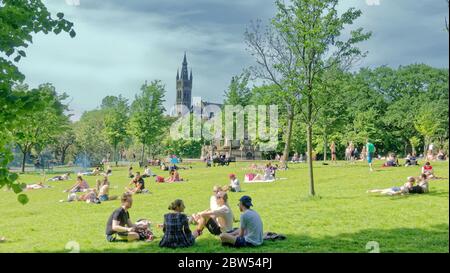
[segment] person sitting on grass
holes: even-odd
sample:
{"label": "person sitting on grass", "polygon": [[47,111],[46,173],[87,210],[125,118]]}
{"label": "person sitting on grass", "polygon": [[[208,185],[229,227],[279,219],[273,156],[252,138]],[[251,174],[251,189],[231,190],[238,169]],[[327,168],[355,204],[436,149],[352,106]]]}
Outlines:
{"label": "person sitting on grass", "polygon": [[271,166],[270,164],[271,163],[267,164],[264,170],[264,174],[258,174],[251,180],[260,181],[268,181],[276,179],[273,177],[274,171]]}
{"label": "person sitting on grass", "polygon": [[133,167],[131,165],[128,170],[128,177],[130,178],[134,178],[134,175],[132,171],[133,171]]}
{"label": "person sitting on grass", "polygon": [[221,186],[215,185],[213,188],[213,193],[210,198],[210,205],[209,209],[204,210],[204,211],[192,214],[191,218],[190,216],[189,218],[189,222],[193,224],[197,225],[201,217],[200,215],[203,213],[216,210],[218,208],[217,201],[217,194],[222,191],[224,191],[224,190]]}
{"label": "person sitting on grass", "polygon": [[413,186],[415,182],[415,178],[413,177],[409,177],[408,176],[407,181],[404,185],[399,187],[395,187],[384,189],[375,189],[367,191],[369,193],[379,193],[382,195],[399,195],[408,194],[410,190]]}
{"label": "person sitting on grass", "polygon": [[229,188],[231,192],[241,192],[240,183],[235,174],[229,174],[230,182]]}
{"label": "person sitting on grass", "polygon": [[220,239],[223,245],[229,245],[235,247],[258,246],[263,244],[263,223],[258,213],[250,208],[253,206],[251,197],[247,196],[242,196],[239,201],[238,205],[242,213],[240,217],[240,228],[235,231],[231,233],[220,233]]}
{"label": "person sitting on grass", "polygon": [[[97,190],[98,194],[97,198],[102,202],[104,201],[115,200],[119,197],[117,196],[110,196],[109,193],[110,183],[107,177],[105,176],[103,180],[100,184],[97,184]],[[99,181],[98,179],[97,181]]]}
{"label": "person sitting on grass", "polygon": [[77,178],[76,182],[71,188],[64,191],[65,192],[75,193],[78,192],[83,192],[90,188],[89,187],[88,183],[81,177],[83,176],[77,176]]}
{"label": "person sitting on grass", "polygon": [[234,220],[233,213],[231,209],[228,204],[228,196],[226,192],[221,191],[216,194],[217,209],[213,210],[209,210],[202,212],[198,214],[198,223],[196,231],[194,232],[194,236],[197,237],[201,235],[205,227],[208,229],[210,233],[217,236],[224,232],[228,233],[233,231],[233,224]]}
{"label": "person sitting on grass", "polygon": [[152,173],[151,169],[147,166],[144,167],[144,172],[142,176],[144,178],[155,176],[157,175],[153,173]]}
{"label": "person sitting on grass", "polygon": [[444,150],[439,150],[439,151],[436,158],[438,159],[436,160],[442,161],[446,160],[446,157],[443,151]]}
{"label": "person sitting on grass", "polygon": [[55,177],[49,179],[48,181],[64,181],[69,180],[70,176],[70,173],[65,173],[65,174],[57,176],[53,176]]}
{"label": "person sitting on grass", "polygon": [[169,172],[170,176],[167,178],[166,178],[165,182],[177,182],[184,181],[184,179],[182,178],[180,178],[178,171],[174,169],[173,169]]}
{"label": "person sitting on grass", "polygon": [[398,161],[398,160],[394,154],[392,153],[390,153],[388,157],[386,162],[383,165],[383,167],[394,167],[399,166]]}
{"label": "person sitting on grass", "polygon": [[433,175],[434,174],[433,167],[431,165],[429,161],[428,160],[422,168],[421,171],[422,174],[425,174],[429,176],[429,175]]}
{"label": "person sitting on grass", "polygon": [[131,188],[125,187],[125,189],[128,193],[132,194],[136,194],[141,193],[144,189],[145,191],[145,183],[143,178],[141,177],[140,172],[136,172],[136,176],[133,178],[129,184],[129,186],[135,185],[134,186],[134,188]]}
{"label": "person sitting on grass", "polygon": [[169,167],[163,162],[161,162],[160,169],[164,171],[168,171],[169,169]]}
{"label": "person sitting on grass", "polygon": [[139,240],[139,234],[135,232],[135,226],[130,219],[130,216],[128,211],[132,206],[133,201],[132,199],[132,195],[128,193],[124,193],[121,197],[121,207],[117,209],[112,213],[107,222],[106,227],[106,238],[108,242],[123,241],[134,241]]}
{"label": "person sitting on grass", "polygon": [[185,206],[182,200],[178,199],[172,202],[168,208],[170,210],[174,212],[164,214],[164,224],[159,226],[163,228],[164,235],[159,244],[160,247],[167,247],[171,248],[188,247],[192,246],[195,242],[195,238],[192,233],[189,227],[188,218],[184,213]]}
{"label": "person sitting on grass", "polygon": [[405,160],[405,166],[411,166],[418,165],[417,159],[415,155],[416,154],[408,154]]}
{"label": "person sitting on grass", "polygon": [[106,170],[106,172],[102,173],[100,174],[104,176],[108,176],[112,175],[112,170],[111,166],[108,166]]}

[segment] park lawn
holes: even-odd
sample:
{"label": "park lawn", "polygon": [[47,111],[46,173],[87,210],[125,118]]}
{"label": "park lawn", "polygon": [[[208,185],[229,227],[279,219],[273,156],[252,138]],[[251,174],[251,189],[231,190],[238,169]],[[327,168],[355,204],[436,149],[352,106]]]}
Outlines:
{"label": "park lawn", "polygon": [[[430,181],[430,193],[421,195],[411,195],[392,197],[365,193],[368,189],[401,186],[408,176],[419,176],[420,167],[380,168],[382,161],[375,161],[376,171],[370,173],[365,163],[348,164],[340,161],[335,165],[323,165],[319,162],[315,162],[316,197],[308,198],[309,183],[306,164],[291,164],[289,171],[279,171],[276,176],[287,178],[273,183],[244,184],[243,178],[249,163],[239,162],[227,167],[204,168],[204,164],[192,163],[193,169],[180,171],[180,175],[190,181],[171,184],[156,184],[153,178],[146,178],[146,186],[152,193],[135,196],[133,207],[130,211],[131,219],[147,218],[151,220],[156,238],[155,242],[107,243],[104,235],[106,222],[113,210],[119,206],[119,201],[111,201],[100,204],[87,204],[83,202],[61,203],[57,201],[68,196],[61,192],[73,184],[74,180],[63,182],[47,182],[54,188],[28,191],[30,202],[24,206],[17,202],[15,193],[0,190],[2,213],[0,224],[0,236],[5,236],[9,241],[0,244],[0,252],[69,252],[74,241],[78,244],[81,252],[198,252],[202,253],[223,252],[369,252],[372,244],[379,244],[379,252],[449,252],[449,179]],[[188,214],[208,208],[212,185],[228,183],[227,175],[232,172],[237,174],[242,183],[243,193],[229,193],[229,203],[237,219],[239,214],[237,205],[239,197],[245,194],[251,196],[256,210],[262,217],[265,231],[281,233],[288,237],[285,241],[265,242],[263,246],[238,250],[221,246],[217,238],[205,231],[192,248],[173,250],[158,247],[163,231],[155,227],[161,222],[170,202],[178,198],[184,200]],[[112,189],[110,195],[119,195],[128,182],[127,167],[113,168],[113,174],[110,178]],[[448,162],[435,162],[433,166],[438,176],[449,178]],[[26,183],[39,182],[43,177],[39,174],[20,175],[20,181]],[[86,177],[89,184],[94,187],[96,177]],[[167,176],[166,172],[154,170],[158,174]]]}

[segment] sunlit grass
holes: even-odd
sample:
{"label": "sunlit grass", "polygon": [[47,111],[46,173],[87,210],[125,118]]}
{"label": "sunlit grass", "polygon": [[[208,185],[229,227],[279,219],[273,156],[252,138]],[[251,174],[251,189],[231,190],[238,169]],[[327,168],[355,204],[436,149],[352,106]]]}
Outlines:
{"label": "sunlit grass", "polygon": [[[119,206],[119,201],[104,202],[98,205],[81,202],[63,203],[57,202],[68,197],[62,191],[75,182],[48,182],[54,188],[28,191],[30,202],[24,206],[20,205],[12,192],[0,191],[2,214],[0,222],[0,237],[5,236],[9,241],[0,244],[0,252],[68,252],[65,245],[71,241],[78,242],[81,252],[311,252],[369,252],[366,246],[369,241],[378,242],[381,252],[448,252],[449,218],[449,179],[432,181],[429,194],[390,197],[366,194],[367,189],[389,187],[403,184],[407,176],[419,175],[420,167],[379,168],[371,174],[364,163],[349,165],[343,162],[326,166],[317,161],[315,171],[317,197],[313,198],[308,197],[309,187],[306,164],[291,165],[289,171],[279,171],[276,176],[287,178],[273,183],[243,184],[244,193],[230,193],[230,204],[237,218],[239,214],[237,204],[239,197],[245,194],[253,198],[256,211],[262,216],[265,231],[281,233],[287,236],[286,241],[266,242],[262,247],[237,250],[221,246],[217,238],[207,232],[198,239],[195,246],[187,249],[172,250],[160,248],[158,244],[163,232],[154,226],[161,222],[170,202],[179,197],[185,201],[187,214],[208,208],[212,185],[228,183],[227,175],[232,172],[237,174],[242,183],[248,163],[239,163],[226,167],[205,168],[203,164],[195,163],[192,170],[180,171],[181,176],[190,181],[173,184],[156,184],[153,178],[146,179],[146,185],[153,193],[136,196],[130,213],[132,220],[147,218],[153,222],[153,231],[158,238],[153,243],[107,243],[104,236],[106,222],[112,211]],[[113,169],[111,194],[119,195],[128,182],[127,167]],[[433,163],[438,176],[448,177],[448,162]],[[20,175],[21,182],[34,183],[43,180],[40,174]],[[95,177],[86,177],[92,187],[95,183]],[[154,169],[157,174],[167,176],[166,172]],[[375,162],[379,167],[382,162]]]}

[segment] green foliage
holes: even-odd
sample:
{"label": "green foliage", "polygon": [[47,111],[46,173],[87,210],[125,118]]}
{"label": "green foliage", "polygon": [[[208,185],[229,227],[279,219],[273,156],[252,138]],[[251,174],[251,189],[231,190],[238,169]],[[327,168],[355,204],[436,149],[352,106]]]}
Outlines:
{"label": "green foliage", "polygon": [[79,121],[74,124],[74,128],[76,139],[76,147],[74,157],[85,156],[89,159],[91,163],[99,163],[105,157],[106,153],[112,150],[106,138],[104,133],[105,129],[105,111],[99,110],[94,110],[83,113]]}
{"label": "green foliage", "polygon": [[[76,34],[73,28],[73,23],[63,19],[64,15],[62,13],[58,15],[58,19],[53,19],[44,4],[39,0],[2,0],[0,8],[0,120],[0,188],[6,186],[10,187],[16,184],[16,182],[4,178],[8,177],[7,165],[12,159],[11,151],[7,145],[12,141],[11,131],[16,127],[18,118],[24,113],[35,111],[39,106],[35,105],[33,94],[13,94],[11,90],[13,85],[23,81],[24,76],[13,62],[19,62],[21,58],[26,57],[25,49],[32,43],[33,34],[42,33],[46,34],[53,31],[57,34],[62,31],[69,32],[72,39]],[[26,196],[21,195],[19,201],[24,204],[27,202]]]}
{"label": "green foliage", "polygon": [[202,142],[200,141],[192,140],[188,140],[182,139],[174,140],[170,138],[167,138],[164,143],[166,154],[171,155],[173,154],[179,156],[186,158],[199,158],[201,155]]}
{"label": "green foliage", "polygon": [[244,107],[250,104],[252,96],[252,92],[248,85],[249,84],[250,72],[246,71],[237,76],[232,77],[231,82],[229,86],[227,91],[225,91],[225,98],[224,105],[240,105]]}
{"label": "green foliage", "polygon": [[120,143],[126,139],[127,135],[127,128],[129,117],[129,111],[128,100],[120,96],[116,97],[112,96],[108,96],[103,99],[101,107],[105,112],[105,116],[104,123],[105,126],[104,131],[109,143],[113,147],[114,151],[114,159],[117,164],[117,148]]}
{"label": "green foliage", "polygon": [[163,116],[164,109],[163,104],[164,100],[165,88],[159,80],[155,80],[148,85],[146,82],[141,88],[141,93],[137,95],[131,106],[131,115],[129,125],[129,132],[142,144],[143,148],[141,159],[143,162],[145,151],[145,146],[154,143],[163,132],[163,130],[167,125]]}

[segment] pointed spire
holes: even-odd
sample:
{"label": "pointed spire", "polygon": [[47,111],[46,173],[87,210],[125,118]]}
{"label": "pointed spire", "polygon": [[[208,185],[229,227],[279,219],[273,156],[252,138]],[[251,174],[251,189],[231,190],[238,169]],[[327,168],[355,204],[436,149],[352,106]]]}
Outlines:
{"label": "pointed spire", "polygon": [[184,53],[183,65],[185,65],[186,64],[187,66],[187,62],[186,51]]}

